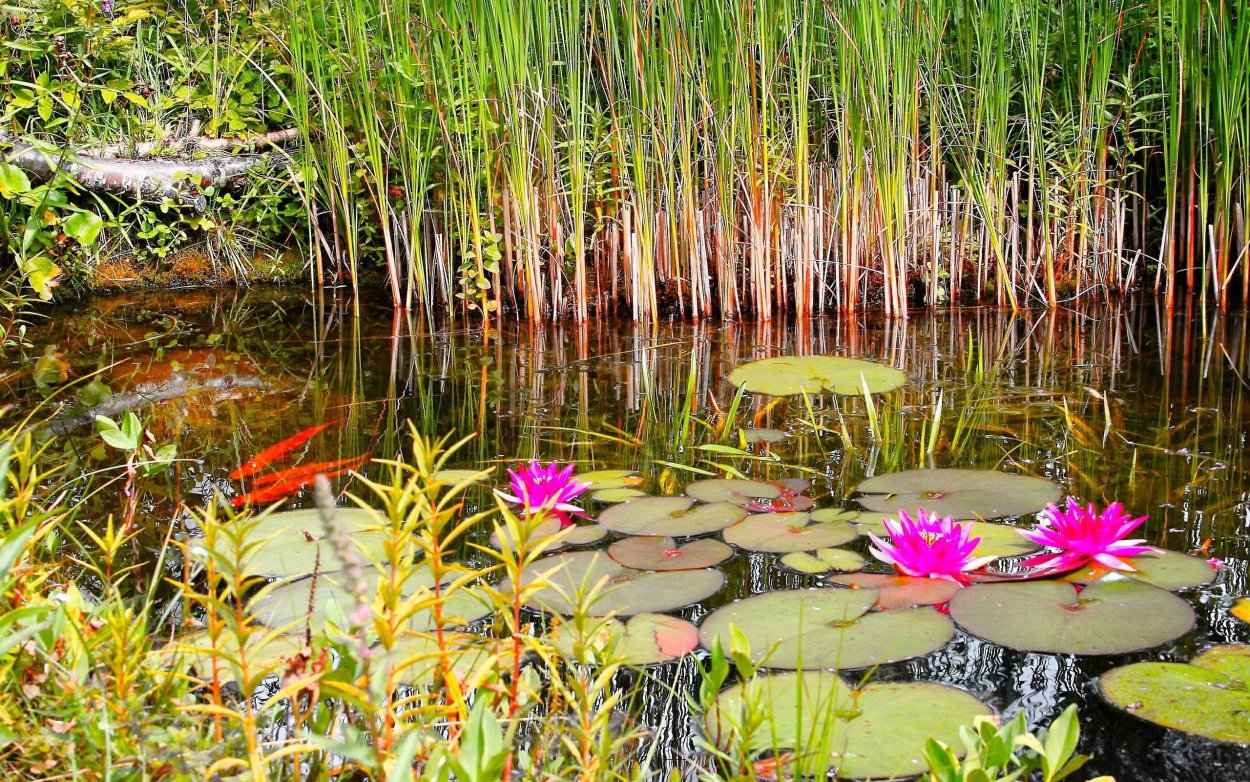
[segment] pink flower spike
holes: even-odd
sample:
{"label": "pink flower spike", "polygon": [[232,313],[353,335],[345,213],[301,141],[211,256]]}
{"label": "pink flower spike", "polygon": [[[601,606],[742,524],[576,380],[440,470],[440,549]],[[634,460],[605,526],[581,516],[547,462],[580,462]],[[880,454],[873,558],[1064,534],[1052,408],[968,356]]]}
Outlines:
{"label": "pink flower spike", "polygon": [[580,506],[572,505],[571,501],[585,492],[591,484],[573,479],[574,465],[568,465],[562,470],[556,461],[545,466],[536,461],[531,461],[527,466],[518,470],[509,470],[511,494],[496,489],[496,494],[507,503],[521,506],[525,513],[531,517],[541,514],[553,514],[560,520],[562,528],[573,524],[569,514],[585,516],[584,510]]}
{"label": "pink flower spike", "polygon": [[1141,554],[1158,552],[1156,548],[1143,545],[1141,539],[1125,540],[1124,538],[1145,521],[1146,516],[1131,518],[1120,503],[1114,501],[1099,513],[1091,502],[1083,508],[1073,499],[1069,497],[1067,510],[1061,510],[1052,503],[1044,510],[1043,519],[1033,530],[1018,530],[1023,537],[1041,546],[1059,550],[1054,553],[1042,554],[1024,561],[1023,566],[1062,571],[1072,570],[1092,562],[1106,568],[1122,571],[1135,571],[1134,566],[1127,559]]}
{"label": "pink flower spike", "polygon": [[991,557],[974,558],[972,554],[981,538],[969,538],[971,525],[955,524],[951,517],[939,518],[920,508],[914,520],[904,512],[900,512],[898,521],[884,519],[884,525],[890,539],[888,542],[874,535],[868,535],[875,545],[869,549],[877,558],[893,566],[895,570],[907,576],[937,578],[963,583],[964,574],[981,567],[995,558]]}

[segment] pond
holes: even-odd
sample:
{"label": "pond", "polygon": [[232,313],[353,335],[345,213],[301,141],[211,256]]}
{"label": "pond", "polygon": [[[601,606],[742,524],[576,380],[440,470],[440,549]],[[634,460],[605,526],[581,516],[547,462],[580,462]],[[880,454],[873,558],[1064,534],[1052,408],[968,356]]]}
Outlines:
{"label": "pond", "polygon": [[[1156,547],[1220,559],[1211,583],[1177,592],[1196,611],[1196,628],[1151,650],[1126,655],[1084,656],[1013,651],[959,629],[938,651],[870,669],[873,682],[934,681],[962,687],[1002,714],[1025,713],[1031,725],[1049,721],[1071,702],[1079,705],[1090,768],[1126,780],[1244,779],[1250,751],[1155,727],[1108,707],[1096,690],[1097,676],[1127,662],[1157,659],[1187,661],[1212,644],[1250,641],[1250,627],[1228,613],[1235,599],[1246,593],[1250,554],[1247,443],[1250,325],[1244,317],[1217,317],[1190,310],[1170,316],[1149,303],[1018,315],[983,309],[941,311],[899,322],[868,314],[796,324],[591,323],[587,328],[509,324],[487,342],[479,330],[428,324],[392,310],[292,290],[123,295],[51,310],[28,331],[32,344],[10,358],[4,400],[24,411],[52,412],[57,448],[84,474],[115,463],[93,431],[94,416],[137,412],[159,443],[176,443],[179,455],[169,480],[147,482],[135,510],[143,528],[137,553],[156,550],[173,524],[218,493],[229,499],[257,489],[229,475],[252,455],[311,427],[330,424],[295,449],[290,464],[337,469],[403,453],[409,419],[424,434],[477,435],[459,452],[457,467],[507,466],[529,459],[575,463],[578,471],[636,470],[643,493],[672,496],[697,479],[734,474],[764,480],[801,479],[817,508],[856,508],[854,489],[866,478],[923,467],[988,469],[1047,479],[1084,502],[1122,502],[1132,514],[1150,517],[1136,534]],[[799,354],[859,357],[903,370],[907,382],[885,393],[818,397],[745,395],[737,411],[729,373],[750,360]],[[688,659],[653,669],[636,716],[658,736],[656,763],[694,778],[697,718],[664,688],[694,691],[697,667]],[[717,608],[748,596],[829,583],[826,575],[801,574],[781,563],[783,553],[736,550],[723,566],[727,581],[709,597],[672,613],[698,624]],[[84,499],[89,519],[123,511],[120,483]],[[296,482],[283,491],[288,508],[310,507],[310,493]],[[491,501],[487,488],[469,493],[480,508]],[[860,537],[847,548],[867,556],[868,540]],[[738,430],[768,430],[767,436],[738,437]],[[353,488],[345,472],[334,486]],[[592,500],[592,515],[611,505]]]}

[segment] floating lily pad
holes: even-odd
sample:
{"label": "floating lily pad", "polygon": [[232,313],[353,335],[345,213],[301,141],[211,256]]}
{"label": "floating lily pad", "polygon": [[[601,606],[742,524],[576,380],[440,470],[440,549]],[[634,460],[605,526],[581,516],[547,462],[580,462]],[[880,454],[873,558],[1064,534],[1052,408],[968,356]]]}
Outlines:
{"label": "floating lily pad", "polygon": [[[762,708],[766,722],[751,732],[750,748],[756,751],[796,751],[796,768],[787,769],[787,776],[824,778],[835,768],[839,779],[906,778],[926,771],[924,748],[929,737],[959,748],[959,728],[971,725],[978,716],[992,716],[992,710],[964,690],[936,683],[871,683],[856,692],[834,673],[807,670],[797,673],[757,677],[723,690],[705,717],[706,733],[722,748],[738,747],[745,714]],[[808,753],[817,747],[827,750],[827,757]]]}
{"label": "floating lily pad", "polygon": [[[252,607],[255,618],[269,627],[295,633],[303,632],[306,625],[317,631],[331,618],[342,627],[341,617],[347,616],[356,604],[355,596],[343,585],[341,573],[330,573],[306,578],[279,585],[256,600]],[[441,613],[444,626],[450,627],[472,623],[490,613],[489,602],[471,587],[459,587],[442,602]],[[430,607],[423,607],[414,614],[408,625],[413,631],[422,632],[434,629],[434,616]],[[404,588],[404,595],[432,592],[433,581],[426,572],[417,572]],[[371,602],[374,596],[371,591],[364,599]],[[368,572],[366,578],[373,579]]]}
{"label": "floating lily pad", "polygon": [[574,644],[580,641],[600,655],[614,641],[613,657],[627,665],[642,667],[670,662],[691,653],[698,645],[698,632],[696,627],[688,621],[663,614],[643,613],[630,618],[625,624],[614,618],[594,625],[588,632],[589,637],[579,639],[578,630],[570,621],[559,625],[549,635],[555,647],[565,657],[575,659]]}
{"label": "floating lily pad", "polygon": [[665,571],[690,570],[716,566],[733,555],[732,547],[713,539],[698,539],[679,547],[673,538],[666,538],[645,536],[627,538],[613,543],[608,550],[608,554],[621,565],[640,570]]}
{"label": "floating lily pad", "polygon": [[1066,579],[1075,583],[1090,584],[1116,573],[1171,591],[1209,584],[1215,580],[1216,572],[1205,559],[1174,551],[1162,550],[1158,553],[1148,553],[1129,558],[1129,562],[1137,569],[1133,572],[1122,572],[1096,566],[1087,567],[1068,575]]}
{"label": "floating lily pad", "polygon": [[730,648],[731,626],[736,626],[748,639],[753,659],[771,668],[783,669],[840,668],[861,668],[899,661],[927,654],[945,645],[953,636],[954,626],[947,617],[928,607],[867,613],[877,600],[877,591],[869,589],[776,590],[723,606],[710,614],[700,627],[700,641],[709,649],[718,638],[723,648]]}
{"label": "floating lily pad", "polygon": [[[994,558],[1022,556],[1037,552],[1041,547],[1019,534],[1017,527],[1001,522],[965,521],[958,522],[970,526],[969,538],[981,538],[971,556],[978,558],[990,557]],[[881,513],[864,512],[845,518],[848,522],[854,524],[861,535],[873,534],[882,537],[889,537]],[[896,521],[896,517],[889,517],[892,521]]]}
{"label": "floating lily pad", "polygon": [[647,493],[638,489],[627,487],[601,489],[590,494],[591,499],[601,502],[608,503],[617,503],[648,496]]}
{"label": "floating lily pad", "polygon": [[945,579],[925,578],[869,573],[855,573],[831,577],[829,581],[857,589],[873,589],[878,591],[877,606],[886,610],[915,606],[938,605],[948,602],[961,588],[959,584]]}
{"label": "floating lily pad", "polygon": [[865,386],[870,393],[884,393],[906,384],[907,376],[898,369],[864,360],[833,356],[787,356],[760,360],[738,366],[730,374],[728,380],[733,386],[744,386],[748,392],[780,396],[803,394],[818,395],[826,392],[847,395],[863,394]]}
{"label": "floating lily pad", "polygon": [[811,498],[803,495],[782,493],[784,494],[771,500],[767,499],[749,502],[744,506],[747,510],[758,513],[789,513],[806,511],[814,507],[815,503]]}
{"label": "floating lily pad", "polygon": [[[577,525],[561,528],[561,521],[557,518],[551,518],[540,523],[531,535],[531,546],[545,539],[545,551],[550,552],[558,551],[570,546],[588,545],[603,539],[608,531],[598,524],[589,524]],[[503,540],[514,543],[506,527],[501,527],[491,534],[490,542],[492,547],[499,549]]]}
{"label": "floating lily pad", "polygon": [[848,572],[860,570],[865,564],[864,558],[855,552],[839,548],[822,548],[811,553],[803,552],[794,552],[786,554],[779,560],[782,565],[798,572],[809,574],[819,574],[833,571]]}
{"label": "floating lily pad", "polygon": [[[324,540],[325,528],[316,509],[309,509],[270,514],[260,519],[249,538],[261,544],[251,555],[256,574],[269,578],[296,578],[318,572],[326,573],[343,567],[332,545]],[[336,510],[336,517],[349,533],[349,538],[365,562],[378,561],[384,556],[383,544],[389,534],[376,528],[385,523],[381,516],[372,511],[356,508],[341,508]]]}
{"label": "floating lily pad", "polygon": [[785,439],[789,436],[786,432],[775,428],[757,427],[755,428],[747,428],[739,430],[743,438],[748,445],[753,445],[760,442],[771,444],[779,442]]}
{"label": "floating lily pad", "polygon": [[493,470],[465,469],[445,469],[436,471],[433,476],[437,481],[453,486],[465,483],[479,483],[492,477]]}
{"label": "floating lily pad", "polygon": [[866,519],[875,518],[880,521],[880,514],[872,514],[857,510],[851,510],[844,508],[822,508],[811,512],[811,520],[817,522],[844,521],[859,524],[865,523]]}
{"label": "floating lily pad", "polygon": [[755,499],[772,499],[780,496],[783,490],[775,484],[761,481],[734,479],[708,479],[694,482],[686,486],[686,495],[707,503],[727,502],[737,505],[745,505]]}
{"label": "floating lily pad", "polygon": [[1219,741],[1250,743],[1250,687],[1250,647],[1242,645],[1216,646],[1200,655],[1189,664],[1162,662],[1140,662],[1113,669],[1101,675],[1099,682],[1102,693],[1111,703],[1133,715],[1165,727]]}
{"label": "floating lily pad", "polygon": [[682,537],[700,535],[718,531],[741,520],[747,515],[747,511],[733,504],[721,502],[697,505],[692,497],[646,497],[610,507],[599,516],[598,521],[606,529],[623,534]]}
{"label": "floating lily pad", "polygon": [[1060,487],[1041,478],[1011,474],[993,470],[949,469],[920,469],[880,475],[861,482],[855,490],[865,495],[856,500],[866,509],[893,515],[901,510],[912,513],[921,508],[936,516],[952,516],[957,519],[994,518],[1031,514],[1043,510],[1047,504],[1059,499]]}
{"label": "floating lily pad", "polygon": [[840,546],[853,540],[858,534],[852,525],[840,522],[811,523],[808,513],[770,513],[752,515],[723,531],[722,535],[726,542],[751,551],[783,553],[806,551]]}
{"label": "floating lily pad", "polygon": [[445,633],[441,649],[437,638],[429,634],[404,635],[389,651],[375,646],[373,666],[393,665],[393,681],[410,686],[441,687],[440,667],[447,666],[466,692],[475,689],[499,670],[512,670],[513,648],[510,641],[467,634]]}
{"label": "floating lily pad", "polygon": [[598,470],[572,476],[574,480],[589,484],[588,489],[592,491],[611,489],[617,489],[639,485],[643,482],[642,478],[636,476],[635,470]]}
{"label": "floating lily pad", "polygon": [[1002,646],[1025,651],[1088,655],[1123,654],[1155,647],[1177,638],[1192,629],[1195,619],[1193,610],[1187,602],[1164,590],[1141,582],[1126,578],[1115,580],[1102,580],[1087,587],[1079,593],[1072,584],[1061,581],[1033,581],[1017,583],[980,584],[961,590],[950,601],[950,616],[968,632]]}
{"label": "floating lily pad", "polygon": [[[178,638],[158,652],[171,666],[175,664],[183,665],[199,679],[207,682],[215,678],[222,685],[236,680],[238,671],[228,660],[239,658],[239,646],[234,635],[228,632],[222,634],[215,650],[211,639],[206,631],[199,631]],[[279,671],[285,667],[285,661],[299,654],[305,647],[304,638],[296,635],[271,635],[267,633],[256,633],[248,637],[245,649],[251,675],[257,675],[257,671]],[[214,673],[214,660],[217,668]]]}
{"label": "floating lily pad", "polygon": [[[632,615],[637,613],[670,611],[705,599],[721,589],[724,584],[724,574],[711,569],[659,572],[642,571],[624,567],[601,551],[584,551],[555,555],[538,560],[525,571],[522,582],[526,586],[545,579],[548,585],[529,593],[526,602],[530,607],[553,613],[571,615],[579,594],[586,594],[602,581],[605,585],[589,610],[596,615]],[[506,593],[511,589],[506,578],[499,589]]]}

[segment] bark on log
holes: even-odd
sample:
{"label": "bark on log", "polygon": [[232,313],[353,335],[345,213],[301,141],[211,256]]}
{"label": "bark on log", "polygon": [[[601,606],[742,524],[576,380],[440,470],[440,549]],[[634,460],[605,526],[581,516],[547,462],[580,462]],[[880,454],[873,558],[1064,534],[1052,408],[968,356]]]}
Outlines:
{"label": "bark on log", "polygon": [[[206,204],[201,189],[211,186],[230,190],[241,185],[249,172],[270,162],[271,153],[220,154],[197,158],[117,158],[94,154],[81,154],[69,151],[49,151],[19,140],[0,130],[0,159],[13,164],[24,171],[32,181],[39,183],[50,181],[59,169],[88,192],[107,192],[149,200],[174,199],[200,209]],[[297,138],[298,131],[280,131],[251,139],[197,139],[197,147],[210,150],[273,147]]]}

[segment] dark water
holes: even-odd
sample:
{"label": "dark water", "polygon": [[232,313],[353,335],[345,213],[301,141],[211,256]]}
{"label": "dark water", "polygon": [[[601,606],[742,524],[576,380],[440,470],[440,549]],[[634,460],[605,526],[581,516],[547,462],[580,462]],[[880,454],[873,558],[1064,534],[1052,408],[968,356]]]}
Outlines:
{"label": "dark water", "polygon": [[[1051,719],[1069,702],[1080,704],[1085,750],[1098,756],[1090,769],[1126,780],[1250,780],[1250,750],[1199,740],[1138,722],[1103,705],[1092,683],[1101,672],[1131,659],[1187,660],[1210,643],[1250,641],[1250,627],[1229,616],[1228,606],[1248,590],[1247,404],[1250,399],[1250,333],[1246,319],[1188,311],[1169,317],[1150,304],[1076,312],[1010,314],[968,309],[892,322],[865,315],[801,325],[594,323],[585,328],[509,326],[488,344],[475,329],[433,327],[387,309],[364,306],[358,317],[347,302],[295,291],[127,295],[54,310],[31,326],[29,348],[9,353],[4,394],[21,411],[57,409],[55,449],[66,454],[79,474],[105,469],[117,463],[90,431],[94,414],[135,409],[160,442],[176,442],[180,458],[173,478],[149,482],[138,502],[145,546],[155,549],[170,524],[217,492],[229,497],[248,489],[227,476],[244,458],[315,423],[337,422],[298,451],[297,464],[331,461],[366,453],[386,458],[402,453],[406,419],[426,433],[477,434],[458,457],[463,466],[531,458],[577,462],[580,470],[623,467],[639,470],[650,493],[673,492],[697,476],[672,464],[714,471],[727,461],[751,477],[783,478],[810,467],[818,505],[839,504],[865,476],[925,466],[997,468],[1049,478],[1083,501],[1118,501],[1151,519],[1141,530],[1151,544],[1183,552],[1203,547],[1226,562],[1213,586],[1182,593],[1198,610],[1198,629],[1170,645],[1126,658],[1082,658],[1009,652],[959,632],[949,647],[918,660],[877,670],[877,679],[930,679],[963,686],[1006,715],[1023,709],[1032,725]],[[880,437],[874,440],[862,398],[828,399],[810,411],[798,400],[746,399],[741,422],[786,429],[792,436],[773,447],[781,463],[737,460],[693,447],[711,441],[707,426],[734,398],[725,377],[736,364],[755,358],[806,353],[869,357],[906,370],[910,383],[876,400]],[[690,715],[663,688],[675,680],[693,685],[696,673],[690,660],[655,672],[643,716],[661,739],[663,765],[691,773],[698,760]],[[772,555],[749,554],[728,563],[729,586],[707,604],[681,612],[695,621],[717,605],[740,596],[818,582],[780,569]],[[89,517],[121,508],[121,484],[115,482],[88,502]],[[923,442],[939,396],[943,401],[937,452],[925,456]],[[290,508],[311,502],[297,494]]]}

